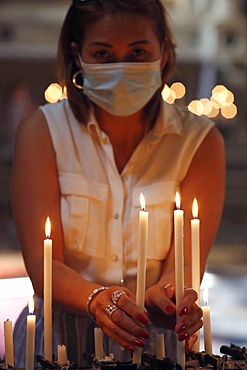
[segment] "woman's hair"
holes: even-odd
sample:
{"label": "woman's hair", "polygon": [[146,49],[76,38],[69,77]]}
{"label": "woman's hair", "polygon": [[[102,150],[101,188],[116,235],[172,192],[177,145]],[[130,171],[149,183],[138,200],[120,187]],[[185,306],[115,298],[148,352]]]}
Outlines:
{"label": "woman's hair", "polygon": [[[78,70],[73,52],[71,46],[71,42],[77,42],[80,51],[81,50],[88,27],[102,17],[102,14],[129,14],[130,11],[132,16],[141,17],[152,24],[161,46],[165,41],[165,46],[168,53],[168,58],[162,72],[162,85],[147,104],[144,108],[144,113],[145,121],[149,122],[148,127],[152,126],[159,111],[161,99],[161,92],[165,84],[175,68],[176,59],[175,46],[172,33],[169,26],[168,15],[160,0],[99,0],[89,1],[77,6],[78,0],[74,0],[66,16],[61,32],[58,46],[57,61],[57,68],[59,81],[63,88],[66,88],[69,102],[75,116],[80,122],[87,123],[89,115],[89,100],[83,92],[74,86],[72,80],[73,76]],[[83,79],[79,83],[83,85]]]}

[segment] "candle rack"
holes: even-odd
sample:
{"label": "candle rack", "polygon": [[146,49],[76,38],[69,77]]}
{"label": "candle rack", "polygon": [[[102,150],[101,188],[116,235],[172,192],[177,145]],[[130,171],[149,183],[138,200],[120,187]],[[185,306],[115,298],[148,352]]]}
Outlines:
{"label": "candle rack", "polygon": [[[107,356],[103,359],[97,360],[96,356],[86,353],[84,354],[85,366],[79,366],[75,363],[69,363],[66,365],[59,364],[57,360],[50,361],[39,355],[36,358],[40,366],[33,370],[81,370],[85,369],[92,370],[108,370],[112,369],[117,370],[157,370],[161,369],[168,370],[181,370],[181,366],[173,362],[166,358],[162,360],[158,359],[153,355],[147,352],[143,352],[141,361],[142,365],[134,364],[131,362],[115,362],[113,357]],[[247,351],[246,347],[242,347],[232,344],[229,346],[223,345],[219,348],[222,355],[210,355],[203,352],[199,352],[191,351],[186,354],[186,370],[247,370]],[[0,370],[7,370],[5,363],[5,361],[0,359]],[[9,365],[8,370],[22,370]]]}
{"label": "candle rack", "polygon": [[[53,362],[45,360],[42,356],[37,356],[37,360],[41,365],[43,369],[54,370],[81,370],[86,369],[97,370],[108,370],[112,369],[117,370],[157,370],[161,369],[168,370],[181,370],[181,366],[166,358],[162,360],[158,359],[153,355],[148,352],[143,352],[141,361],[141,365],[131,363],[133,362],[126,363],[114,362],[114,359],[107,358],[99,361],[92,355],[85,353],[83,356],[88,365],[83,367],[79,367],[74,362],[65,366],[62,366],[55,361]],[[246,347],[241,348],[233,344],[230,347],[223,345],[220,349],[222,356],[216,355],[210,355],[203,352],[199,352],[191,351],[186,354],[186,370],[205,370],[203,369],[211,370],[247,370],[247,352]]]}

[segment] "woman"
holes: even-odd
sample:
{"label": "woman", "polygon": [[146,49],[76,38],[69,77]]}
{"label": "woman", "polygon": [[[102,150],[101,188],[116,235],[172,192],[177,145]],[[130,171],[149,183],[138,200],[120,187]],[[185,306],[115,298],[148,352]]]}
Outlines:
{"label": "woman", "polygon": [[[168,105],[161,100],[161,90],[174,68],[175,60],[175,49],[165,10],[159,0],[74,0],[69,10],[61,32],[58,55],[58,65],[61,83],[67,88],[68,99],[56,104],[43,106],[30,118],[22,122],[18,134],[12,176],[12,196],[14,216],[25,263],[35,289],[37,312],[42,328],[42,308],[43,280],[43,225],[48,214],[52,221],[54,330],[58,343],[66,343],[69,360],[82,364],[82,352],[93,352],[93,318],[110,340],[110,346],[117,342],[126,352],[133,352],[135,347],[147,348],[152,352],[153,334],[160,327],[174,330],[179,341],[185,341],[190,350],[196,338],[195,334],[202,325],[202,312],[196,303],[197,295],[192,289],[186,289],[181,304],[177,306],[175,302],[174,275],[173,214],[175,194],[179,189],[185,214],[185,286],[191,286],[190,222],[192,201],[196,196],[200,204],[201,232],[201,276],[205,270],[206,260],[218,228],[223,204],[225,172],[223,140],[211,121],[194,116],[186,110]],[[147,258],[147,286],[144,311],[135,305],[137,259],[139,196],[143,192],[149,216],[149,234]],[[20,332],[26,317],[23,313],[16,326],[15,355],[19,357]],[[180,318],[175,326],[176,312]]]}

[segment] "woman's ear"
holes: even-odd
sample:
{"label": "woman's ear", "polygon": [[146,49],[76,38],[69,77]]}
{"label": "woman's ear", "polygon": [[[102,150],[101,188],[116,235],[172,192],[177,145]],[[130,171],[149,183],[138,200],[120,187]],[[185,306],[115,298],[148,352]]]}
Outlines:
{"label": "woman's ear", "polygon": [[77,43],[76,42],[72,42],[71,44],[71,48],[73,55],[75,63],[80,70],[81,67],[80,62],[78,57],[79,53],[79,48]]}
{"label": "woman's ear", "polygon": [[161,52],[161,68],[162,70],[165,66],[167,62],[169,55],[169,51],[167,47],[167,40],[165,40],[162,45]]}
{"label": "woman's ear", "polygon": [[165,66],[167,62],[169,56],[169,52],[170,51],[167,50],[163,51],[161,58],[161,68],[162,70]]}

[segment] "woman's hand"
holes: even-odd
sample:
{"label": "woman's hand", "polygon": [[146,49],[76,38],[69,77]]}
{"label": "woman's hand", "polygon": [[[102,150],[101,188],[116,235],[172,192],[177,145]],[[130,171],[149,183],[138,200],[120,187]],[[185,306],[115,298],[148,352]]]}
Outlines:
{"label": "woman's hand", "polygon": [[[173,284],[168,284],[164,286],[163,284],[158,284],[148,289],[146,293],[146,300],[145,305],[149,313],[149,318],[154,324],[171,330],[175,330],[179,341],[186,340],[186,349],[191,350],[197,338],[196,332],[203,326],[202,316],[202,309],[195,303],[197,299],[197,294],[192,288],[185,288],[184,292],[184,296],[180,305],[176,308],[175,301],[175,289]],[[179,319],[176,323],[176,313],[178,314]]]}
{"label": "woman's hand", "polygon": [[110,337],[124,348],[133,352],[135,346],[142,347],[144,346],[144,340],[149,338],[149,334],[145,327],[148,322],[148,315],[135,304],[135,296],[126,288],[117,286],[113,286],[105,290],[98,293],[92,300],[90,304],[90,312],[95,318],[100,328]]}

